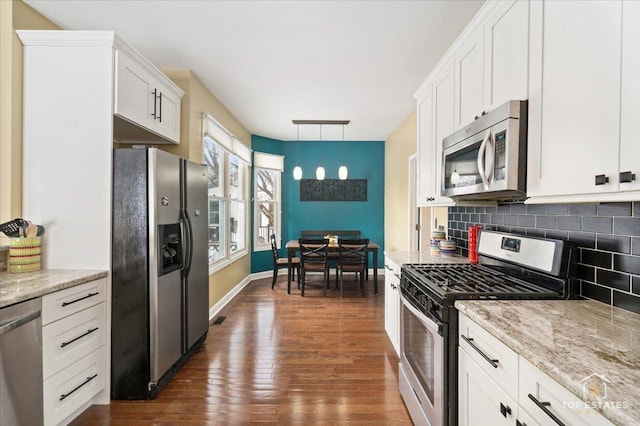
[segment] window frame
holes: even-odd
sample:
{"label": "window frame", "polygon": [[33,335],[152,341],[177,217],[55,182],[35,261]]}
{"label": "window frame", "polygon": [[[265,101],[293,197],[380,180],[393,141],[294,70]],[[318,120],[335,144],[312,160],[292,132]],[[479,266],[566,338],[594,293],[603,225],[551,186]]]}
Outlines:
{"label": "window frame", "polygon": [[[269,232],[266,239],[263,243],[259,241],[260,233],[260,211],[259,207],[261,203],[268,203],[274,205],[274,221],[273,225],[276,237],[276,243],[278,247],[280,246],[282,231],[281,233],[282,199],[282,171],[264,167],[259,167],[254,165],[253,170],[254,176],[253,195],[254,193],[253,206],[253,212],[254,216],[253,227],[253,252],[272,250],[269,238],[270,234]],[[268,171],[274,173],[273,192],[273,197],[268,200],[258,200],[257,196],[258,192],[258,175],[261,170]]]}

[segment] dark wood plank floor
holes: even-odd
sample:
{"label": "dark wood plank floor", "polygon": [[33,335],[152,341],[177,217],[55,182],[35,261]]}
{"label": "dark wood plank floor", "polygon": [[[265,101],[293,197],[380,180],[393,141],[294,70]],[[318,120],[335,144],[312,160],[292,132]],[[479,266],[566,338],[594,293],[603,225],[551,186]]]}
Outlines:
{"label": "dark wood plank floor", "polygon": [[205,344],[177,374],[155,401],[114,401],[108,406],[92,406],[74,421],[73,425],[140,424],[308,424],[412,424],[398,390],[397,357],[384,330],[384,287],[381,280],[379,294],[375,297],[371,280],[365,299],[361,295],[351,274],[345,280],[345,294],[341,300],[335,287],[323,299],[319,281],[307,286],[304,299],[297,289],[286,295],[286,277],[281,276],[274,290],[270,289],[271,279],[255,280],[219,314],[227,317],[220,325],[211,325]]}

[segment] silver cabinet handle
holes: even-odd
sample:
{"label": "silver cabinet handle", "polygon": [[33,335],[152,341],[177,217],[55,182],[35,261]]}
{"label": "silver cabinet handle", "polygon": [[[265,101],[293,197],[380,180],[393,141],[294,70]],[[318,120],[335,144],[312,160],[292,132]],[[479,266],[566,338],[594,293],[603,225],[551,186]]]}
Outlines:
{"label": "silver cabinet handle", "polygon": [[474,349],[488,362],[495,368],[497,368],[499,360],[497,359],[492,359],[488,356],[478,347],[473,343],[474,338],[469,338],[463,335],[460,336]]}

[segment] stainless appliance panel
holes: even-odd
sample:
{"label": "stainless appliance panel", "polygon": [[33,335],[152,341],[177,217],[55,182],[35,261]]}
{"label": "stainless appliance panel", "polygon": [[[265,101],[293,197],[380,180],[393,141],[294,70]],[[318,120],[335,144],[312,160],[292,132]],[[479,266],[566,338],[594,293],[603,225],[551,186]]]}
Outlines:
{"label": "stainless appliance panel", "polygon": [[189,253],[185,267],[183,286],[186,313],[185,314],[185,351],[190,348],[208,331],[209,323],[209,281],[208,258],[208,207],[207,184],[207,170],[206,166],[183,160],[183,201],[184,215],[187,222],[190,245]]}
{"label": "stainless appliance panel", "polygon": [[180,216],[181,200],[180,183],[181,179],[180,172],[180,158],[168,153],[153,148],[149,150],[149,156],[154,159],[150,163],[150,178],[154,180],[155,184],[155,194],[150,195],[154,197],[149,203],[155,205],[156,215],[157,221],[156,225],[175,223],[179,222]]}
{"label": "stainless appliance panel", "polygon": [[181,305],[181,272],[177,270],[158,278],[157,299],[157,311],[161,313],[156,319],[157,327],[151,329],[152,336],[151,340],[156,342],[156,346],[151,348],[151,382],[157,382],[162,376],[182,356],[181,325],[182,308]]}
{"label": "stainless appliance panel", "polygon": [[42,386],[43,382],[42,359],[42,338],[41,297],[0,309],[0,425],[37,425],[43,423],[43,401]]}
{"label": "stainless appliance panel", "polygon": [[430,424],[434,426],[441,425],[443,421],[443,399],[444,395],[443,370],[444,339],[438,332],[438,325],[416,309],[407,301],[401,298],[401,361],[407,374],[407,378]]}

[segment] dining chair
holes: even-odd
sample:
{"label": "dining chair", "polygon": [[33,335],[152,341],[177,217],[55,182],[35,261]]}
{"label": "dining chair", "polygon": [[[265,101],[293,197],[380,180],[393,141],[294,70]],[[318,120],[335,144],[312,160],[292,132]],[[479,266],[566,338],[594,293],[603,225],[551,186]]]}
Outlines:
{"label": "dining chair", "polygon": [[271,234],[270,237],[271,247],[273,258],[273,275],[272,284],[271,288],[273,289],[275,285],[277,277],[278,270],[286,267],[288,272],[293,280],[297,269],[298,275],[298,288],[300,288],[300,257],[293,257],[291,260],[291,269],[289,266],[288,258],[280,258],[277,247],[275,234]]}
{"label": "dining chair", "polygon": [[343,272],[356,272],[356,277],[359,273],[359,281],[362,294],[364,297],[366,288],[365,281],[366,272],[368,267],[368,250],[369,239],[342,239],[338,241],[338,252],[339,256],[336,262],[336,274],[339,274],[339,279],[340,297],[342,297],[343,291]]}
{"label": "dining chair", "polygon": [[303,239],[299,239],[300,253],[300,261],[301,295],[304,297],[306,277],[307,272],[323,272],[323,296],[326,297],[326,292],[328,287],[329,277],[329,262],[328,251],[329,239]]}

